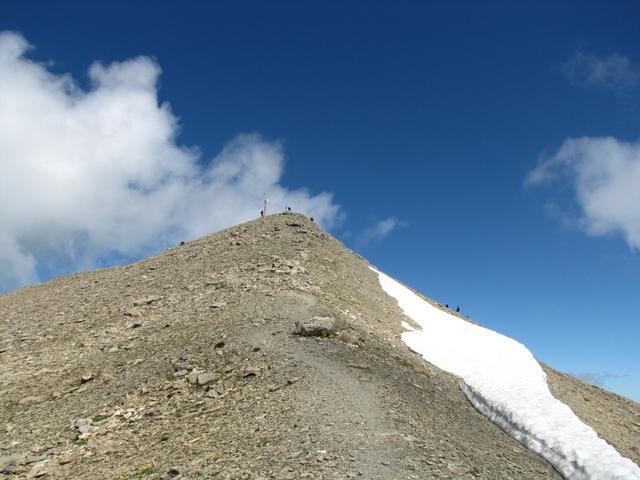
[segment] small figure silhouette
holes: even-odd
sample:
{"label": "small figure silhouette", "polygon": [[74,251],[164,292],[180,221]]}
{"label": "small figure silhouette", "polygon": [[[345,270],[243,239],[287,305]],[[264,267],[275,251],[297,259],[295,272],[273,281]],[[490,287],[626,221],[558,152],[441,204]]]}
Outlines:
{"label": "small figure silhouette", "polygon": [[458,305],[456,308],[456,312],[459,313],[460,312],[460,308]]}
{"label": "small figure silhouette", "polygon": [[264,217],[264,210],[261,210],[260,212],[260,216],[263,217]]}

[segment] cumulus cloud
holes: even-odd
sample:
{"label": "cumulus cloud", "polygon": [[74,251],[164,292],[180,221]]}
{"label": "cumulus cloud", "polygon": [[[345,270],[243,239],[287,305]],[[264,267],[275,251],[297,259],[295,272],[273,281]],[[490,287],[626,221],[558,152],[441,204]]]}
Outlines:
{"label": "cumulus cloud", "polygon": [[579,49],[565,64],[563,70],[569,81],[576,85],[591,87],[598,87],[616,90],[623,90],[635,87],[640,84],[640,72],[626,56],[616,53],[606,56],[601,56],[583,51]]}
{"label": "cumulus cloud", "polygon": [[[590,235],[621,234],[632,249],[640,249],[640,142],[625,142],[612,138],[594,138],[584,137],[566,140],[554,155],[543,159],[535,169],[527,176],[526,184],[531,185],[553,184],[569,189],[574,200],[577,213],[576,223]],[[573,208],[567,204],[566,209]]]}
{"label": "cumulus cloud", "polygon": [[407,226],[406,222],[400,220],[395,217],[388,217],[378,221],[363,231],[358,240],[358,243],[362,245],[367,244],[374,240],[380,239],[385,237],[398,228]]}
{"label": "cumulus cloud", "polygon": [[188,148],[177,144],[178,123],[168,104],[159,104],[157,96],[158,64],[146,56],[109,64],[95,63],[87,70],[92,87],[83,91],[70,75],[55,75],[45,65],[26,58],[29,43],[19,34],[4,31],[0,36],[0,262],[0,291],[35,281],[44,273],[88,268],[114,257],[134,258],[147,255],[179,240],[197,237],[258,216],[265,192],[274,210],[291,204],[296,210],[312,216],[323,226],[331,228],[342,214],[329,193],[312,194],[305,189],[290,190],[280,184],[284,166],[283,146],[254,134],[243,134],[230,141],[211,161],[203,161],[197,148]]}

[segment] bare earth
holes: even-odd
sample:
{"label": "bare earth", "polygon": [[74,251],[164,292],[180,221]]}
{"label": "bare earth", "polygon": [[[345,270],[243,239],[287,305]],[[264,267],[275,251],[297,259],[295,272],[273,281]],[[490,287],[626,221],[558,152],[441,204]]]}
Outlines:
{"label": "bare earth", "polygon": [[[266,479],[422,479],[429,478],[538,479],[561,478],[546,461],[526,449],[477,412],[460,392],[458,379],[437,369],[406,348],[399,337],[404,317],[395,302],[382,291],[367,262],[300,215],[273,215],[180,246],[137,264],[69,276],[0,296],[0,478],[157,479],[161,478]],[[545,367],[553,393],[627,457],[640,464],[640,405]],[[296,321],[319,315],[336,319],[338,334],[327,337],[304,337],[293,334]]]}

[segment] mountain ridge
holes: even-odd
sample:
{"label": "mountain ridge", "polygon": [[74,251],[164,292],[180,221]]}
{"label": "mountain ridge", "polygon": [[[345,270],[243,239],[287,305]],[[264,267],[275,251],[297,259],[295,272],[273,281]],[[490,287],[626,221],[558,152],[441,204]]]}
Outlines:
{"label": "mountain ridge", "polygon": [[[459,389],[457,378],[426,363],[400,341],[402,314],[395,302],[381,290],[367,262],[300,214],[267,216],[188,243],[134,264],[63,277],[0,296],[0,345],[2,390],[0,412],[5,424],[0,431],[4,476],[45,473],[50,478],[313,478],[561,478],[546,461],[524,448],[474,410]],[[623,455],[639,463],[640,405],[545,367],[552,392]],[[328,338],[300,337],[293,334],[295,321],[317,315],[335,317],[339,334]]]}

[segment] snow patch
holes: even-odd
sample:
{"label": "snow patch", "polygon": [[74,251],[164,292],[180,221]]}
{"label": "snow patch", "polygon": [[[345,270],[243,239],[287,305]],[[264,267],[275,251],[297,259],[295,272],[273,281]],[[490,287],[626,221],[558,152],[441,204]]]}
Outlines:
{"label": "snow patch", "polygon": [[567,405],[554,398],[548,388],[544,371],[526,347],[515,340],[483,327],[475,325],[437,308],[388,276],[371,267],[378,275],[381,286],[386,293],[395,298],[403,312],[422,328],[417,330],[402,322],[407,331],[402,334],[402,340],[426,360],[440,368],[461,377],[461,388],[475,408],[520,442],[546,459],[567,479],[576,480],[588,479],[593,480],[640,480],[640,468],[632,461],[622,456],[577,417]]}

